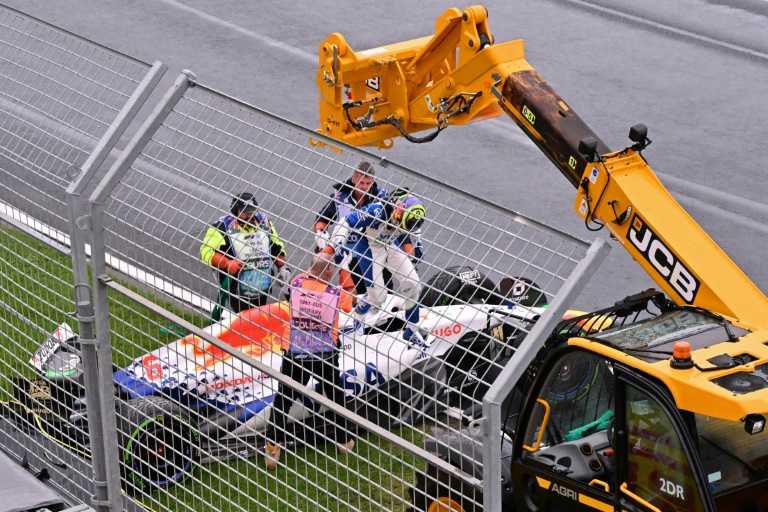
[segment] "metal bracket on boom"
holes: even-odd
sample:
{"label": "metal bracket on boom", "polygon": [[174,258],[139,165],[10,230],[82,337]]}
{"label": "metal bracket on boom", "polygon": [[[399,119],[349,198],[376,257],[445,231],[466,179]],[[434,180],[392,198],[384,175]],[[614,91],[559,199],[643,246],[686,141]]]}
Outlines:
{"label": "metal bracket on boom", "polygon": [[616,225],[620,225],[624,223],[628,219],[631,214],[632,210],[632,205],[628,206],[625,211],[620,214],[616,214],[615,204],[619,202],[617,200],[613,200],[608,202],[608,203],[612,208],[615,218],[611,222]]}
{"label": "metal bracket on boom", "polygon": [[[490,75],[506,76],[511,72],[530,68],[524,58],[523,42],[519,40],[495,45],[487,23],[487,10],[481,6],[472,6],[460,11],[454,8],[448,10],[436,20],[434,35],[400,43],[354,52],[339,33],[332,34],[320,45],[317,77],[321,133],[356,146],[375,145],[381,148],[391,147],[390,140],[401,136],[412,142],[431,140],[446,125],[462,125],[475,121],[498,116],[505,113],[492,93]],[[414,133],[435,128],[439,129],[426,137],[413,137]]]}

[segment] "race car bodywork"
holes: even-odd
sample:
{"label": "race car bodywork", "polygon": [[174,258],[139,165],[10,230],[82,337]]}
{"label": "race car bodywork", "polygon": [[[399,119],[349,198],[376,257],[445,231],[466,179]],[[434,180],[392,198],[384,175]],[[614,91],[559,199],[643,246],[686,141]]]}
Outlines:
{"label": "race car bodywork", "polygon": [[[271,402],[277,390],[277,381],[266,374],[236,359],[191,334],[174,342],[135,359],[131,365],[115,373],[114,378],[120,392],[130,398],[153,395],[166,396],[192,409],[201,410],[211,408],[229,413],[217,420],[216,427],[222,431],[215,437],[244,435],[265,431]],[[535,319],[542,310],[520,307],[510,309],[478,304],[440,306],[423,310],[420,327],[428,333],[425,347],[411,345],[403,340],[401,332],[405,322],[401,298],[391,296],[384,307],[366,320],[371,326],[363,333],[343,332],[353,326],[353,319],[343,313],[340,322],[340,384],[347,392],[349,401],[368,394],[417,365],[423,367],[428,359],[444,359],[468,333],[487,333],[510,319]],[[281,349],[288,337],[288,305],[281,302],[246,311],[239,315],[226,315],[221,321],[205,328],[210,334],[279,371],[282,360]],[[318,405],[305,396],[302,401],[295,403],[289,414],[295,419],[305,419],[313,412],[323,412]],[[488,364],[480,354],[473,359],[464,357],[460,368],[450,368],[450,374],[457,372],[465,376],[478,364]],[[320,382],[313,380],[307,386],[321,392]]]}

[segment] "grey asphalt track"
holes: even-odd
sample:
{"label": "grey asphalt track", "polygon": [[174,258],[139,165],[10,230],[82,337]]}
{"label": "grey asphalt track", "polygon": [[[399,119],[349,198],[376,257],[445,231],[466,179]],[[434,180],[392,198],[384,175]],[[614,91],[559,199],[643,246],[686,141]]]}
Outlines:
{"label": "grey asphalt track", "polygon": [[[676,199],[764,292],[768,292],[768,171],[768,86],[768,0],[488,0],[489,23],[497,41],[524,38],[529,62],[613,149],[625,146],[630,125],[641,122],[648,126],[653,144],[644,154]],[[435,18],[448,8],[466,5],[443,1],[388,0],[383,2],[316,1],[264,2],[248,0],[7,0],[3,3],[89,39],[150,63],[160,59],[170,68],[159,90],[163,92],[182,69],[193,70],[200,82],[305,126],[318,125],[315,79],[317,45],[332,32],[341,32],[355,49],[361,50],[431,34]],[[499,119],[445,131],[431,144],[412,145],[402,140],[382,156],[588,240],[595,235],[587,231],[572,209],[576,194],[569,184],[510,121]],[[616,243],[594,280],[583,292],[576,306],[585,309],[605,306],[655,284]],[[78,459],[60,471],[86,489],[88,468]],[[51,444],[51,453],[70,459],[61,448]],[[14,431],[2,425],[0,437],[14,435]]]}
{"label": "grey asphalt track", "polygon": [[[628,145],[628,127],[640,121],[648,126],[653,145],[643,153],[674,196],[764,292],[768,291],[768,217],[766,172],[768,128],[768,10],[760,0],[746,2],[719,0],[651,0],[640,3],[627,0],[496,0],[485,2],[490,14],[489,25],[497,41],[524,38],[529,62],[612,148]],[[272,3],[237,0],[213,2],[202,0],[7,0],[5,4],[149,63],[159,59],[170,67],[162,89],[184,68],[194,71],[200,82],[310,128],[318,125],[315,80],[317,46],[329,33],[341,32],[356,51],[430,34],[435,20],[447,7],[466,7],[449,2],[335,2],[329,1]],[[587,231],[573,211],[575,191],[510,121],[501,118],[466,127],[447,129],[431,144],[414,145],[401,141],[382,156],[435,177],[587,240],[596,235]],[[598,275],[580,296],[579,308],[601,307],[655,284],[616,243]]]}

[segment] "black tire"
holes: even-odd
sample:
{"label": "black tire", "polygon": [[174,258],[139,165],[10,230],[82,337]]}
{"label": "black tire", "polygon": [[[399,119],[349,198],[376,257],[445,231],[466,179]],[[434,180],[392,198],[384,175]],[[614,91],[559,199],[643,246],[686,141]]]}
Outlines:
{"label": "black tire", "polygon": [[170,487],[181,482],[191,475],[200,456],[198,431],[192,427],[187,415],[183,413],[181,408],[164,398],[151,396],[133,399],[119,403],[117,410],[118,436],[121,448],[120,455],[121,467],[128,491],[145,491],[163,487]]}
{"label": "black tire", "polygon": [[[456,344],[449,349],[443,356],[439,356],[445,363],[448,394],[448,407],[457,407],[463,410],[467,410],[480,402],[491,386],[508,360],[501,351],[495,350],[486,333],[474,331],[469,331],[462,336]],[[475,417],[481,416],[480,411],[471,415]]]}
{"label": "black tire", "polygon": [[482,332],[470,331],[463,335],[455,345],[450,348],[442,358],[447,366],[449,388],[466,393],[470,391],[467,386],[475,387],[480,384],[491,366],[488,361],[493,359],[490,349],[488,336]]}
{"label": "black tire", "polygon": [[438,470],[433,466],[429,466],[426,474],[419,471],[416,484],[410,491],[412,505],[408,512],[482,512],[482,492],[458,479]]}
{"label": "black tire", "polygon": [[422,286],[422,291],[420,299],[420,304],[425,307],[446,306],[457,303],[483,303],[489,300],[495,290],[495,284],[483,273],[468,266],[451,266],[430,277]]}

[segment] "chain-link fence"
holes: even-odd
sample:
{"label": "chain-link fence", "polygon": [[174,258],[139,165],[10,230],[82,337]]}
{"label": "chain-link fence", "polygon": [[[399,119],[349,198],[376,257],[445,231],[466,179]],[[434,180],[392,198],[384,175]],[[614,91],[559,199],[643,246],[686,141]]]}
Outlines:
{"label": "chain-link fence", "polygon": [[[45,467],[52,475],[51,481],[69,495],[89,502],[94,490],[89,448],[74,426],[59,418],[68,418],[67,406],[82,396],[70,370],[42,373],[43,341],[50,348],[77,333],[77,320],[70,317],[76,308],[72,290],[75,280],[70,252],[70,222],[65,190],[80,172],[95,172],[157,80],[146,82],[147,77],[159,75],[160,65],[154,68],[6,7],[0,7],[0,218],[0,333],[4,349],[0,364],[3,417],[0,446],[19,460],[25,458],[35,472]],[[64,444],[44,441],[48,438],[62,440]],[[66,356],[59,357],[62,366],[67,366]]]}
{"label": "chain-link fence", "polygon": [[[119,402],[116,427],[121,473],[126,490],[152,509],[191,510],[208,507],[226,510],[422,510],[421,492],[436,481],[429,467],[455,473],[469,488],[483,485],[482,476],[457,470],[422,447],[440,431],[471,440],[466,423],[481,415],[482,399],[503,368],[514,360],[518,344],[543,316],[550,329],[566,304],[546,308],[587,255],[587,244],[423,175],[348,146],[340,152],[310,131],[196,83],[189,73],[181,75],[92,195],[94,272],[101,276],[96,286],[96,313],[99,341],[109,338],[117,370],[113,377]],[[110,257],[131,263],[118,275],[106,269]],[[587,277],[584,268],[573,277],[577,289]],[[481,492],[467,494],[481,507]]]}
{"label": "chain-link fence", "polygon": [[[572,237],[364,151],[345,146],[340,152],[329,139],[196,83],[190,72],[180,75],[121,153],[113,147],[162,75],[162,65],[148,66],[3,7],[0,11],[0,99],[8,115],[0,123],[2,287],[3,387],[2,447],[19,455],[24,451],[53,464],[62,487],[101,510],[425,510],[447,486],[458,491],[463,509],[499,509],[500,481],[501,418],[513,415],[508,398],[536,351],[606,252]],[[456,445],[474,467],[446,462]],[[96,173],[105,160],[112,166],[104,176]],[[439,446],[445,435],[459,442]],[[92,299],[87,256],[91,257]]]}

